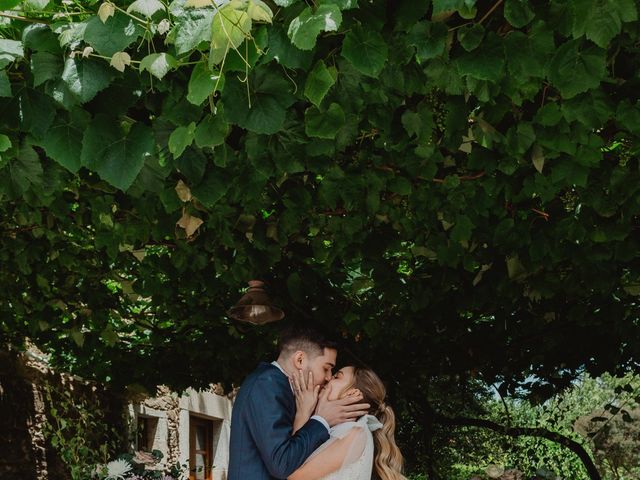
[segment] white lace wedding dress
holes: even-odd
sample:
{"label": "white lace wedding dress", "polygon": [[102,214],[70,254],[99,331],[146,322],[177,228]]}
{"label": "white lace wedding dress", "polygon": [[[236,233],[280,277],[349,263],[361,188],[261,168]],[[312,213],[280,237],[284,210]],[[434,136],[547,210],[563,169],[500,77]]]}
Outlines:
{"label": "white lace wedding dress", "polygon": [[345,436],[355,428],[359,430],[350,446],[343,464],[338,470],[318,480],[371,480],[374,455],[374,445],[372,432],[383,426],[377,418],[371,415],[365,415],[356,422],[347,422],[336,426],[330,429],[330,439],[315,451],[312,456],[316,455],[329,445],[334,441]]}

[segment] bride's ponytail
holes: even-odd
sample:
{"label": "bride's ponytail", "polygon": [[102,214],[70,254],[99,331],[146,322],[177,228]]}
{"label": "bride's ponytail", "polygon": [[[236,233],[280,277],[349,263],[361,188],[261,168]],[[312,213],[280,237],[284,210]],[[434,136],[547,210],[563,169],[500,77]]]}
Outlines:
{"label": "bride's ponytail", "polygon": [[396,424],[394,411],[390,407],[382,403],[376,416],[383,426],[383,427],[373,432],[375,449],[374,466],[374,470],[377,478],[381,480],[406,480],[402,474],[403,466],[403,457],[395,442],[395,438],[394,433]]}
{"label": "bride's ponytail", "polygon": [[374,477],[380,480],[407,480],[403,473],[403,457],[396,444],[394,435],[396,424],[395,415],[392,409],[385,402],[386,390],[380,378],[370,369],[354,367],[354,386],[360,390],[363,395],[363,400],[371,405],[370,411],[381,423],[382,427],[373,432],[375,450],[374,459]]}

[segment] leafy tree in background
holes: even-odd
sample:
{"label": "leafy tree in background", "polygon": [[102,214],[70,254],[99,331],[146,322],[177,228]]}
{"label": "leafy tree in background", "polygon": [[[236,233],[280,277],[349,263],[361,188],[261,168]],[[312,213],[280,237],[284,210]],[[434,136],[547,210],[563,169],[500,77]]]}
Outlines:
{"label": "leafy tree in background", "polygon": [[217,6],[206,0],[82,2],[1,0],[0,4],[0,278],[0,337],[19,346],[28,336],[61,366],[117,387],[168,383],[177,388],[217,381],[236,382],[272,350],[275,328],[252,329],[231,323],[225,316],[248,278],[263,277],[291,320],[312,322],[345,337],[350,355],[372,365],[390,384],[390,395],[412,407],[417,421],[427,427],[444,420],[425,401],[434,378],[445,376],[464,386],[471,378],[501,385],[502,395],[515,395],[520,387],[539,402],[567,386],[581,368],[594,375],[637,369],[639,354],[639,214],[638,4],[635,0],[380,1],[323,0],[310,4],[295,0],[237,0]]}
{"label": "leafy tree in background", "polygon": [[[638,376],[628,375],[619,379],[606,374],[598,378],[583,375],[571,386],[541,404],[535,404],[525,399],[501,398],[494,389],[478,383],[467,385],[465,394],[453,388],[451,382],[441,379],[434,389],[430,402],[441,406],[442,412],[451,416],[462,415],[490,420],[502,424],[536,428],[541,427],[584,443],[594,455],[603,479],[637,479],[638,422],[635,417],[639,400],[640,386]],[[579,458],[562,445],[544,438],[527,436],[513,437],[498,434],[490,430],[471,427],[445,428],[437,426],[433,435],[435,468],[443,478],[454,480],[467,480],[474,476],[486,479],[485,469],[493,464],[507,471],[515,469],[528,479],[537,475],[541,478],[589,479]],[[411,465],[426,465],[430,460],[424,457],[424,448],[419,443],[423,432],[410,417],[401,421],[399,435],[401,439],[410,438],[414,446],[418,441],[419,448],[406,449],[407,459]]]}

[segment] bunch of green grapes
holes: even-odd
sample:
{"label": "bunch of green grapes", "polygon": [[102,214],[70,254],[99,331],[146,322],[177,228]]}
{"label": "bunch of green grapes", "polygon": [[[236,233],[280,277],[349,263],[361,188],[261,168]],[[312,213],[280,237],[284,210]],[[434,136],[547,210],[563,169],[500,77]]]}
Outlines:
{"label": "bunch of green grapes", "polygon": [[563,193],[560,197],[560,199],[566,212],[570,213],[575,211],[575,209],[578,203],[579,198],[577,192],[573,189],[569,189]]}
{"label": "bunch of green grapes", "polygon": [[627,166],[628,162],[631,157],[631,141],[628,139],[623,139],[620,141],[620,145],[618,149],[619,166],[623,168]]}
{"label": "bunch of green grapes", "polygon": [[425,97],[426,102],[431,108],[433,112],[433,116],[435,127],[435,132],[440,136],[445,130],[446,119],[448,112],[444,99],[445,97],[444,93],[438,89],[432,89]]}

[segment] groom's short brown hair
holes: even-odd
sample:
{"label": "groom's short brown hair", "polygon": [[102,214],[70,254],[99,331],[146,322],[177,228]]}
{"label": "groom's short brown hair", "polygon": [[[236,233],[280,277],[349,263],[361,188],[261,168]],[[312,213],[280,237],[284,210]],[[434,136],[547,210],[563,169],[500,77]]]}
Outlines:
{"label": "groom's short brown hair", "polygon": [[278,344],[279,350],[279,354],[284,357],[288,357],[297,351],[303,351],[313,357],[323,354],[325,348],[337,350],[337,343],[319,331],[310,327],[294,326],[284,331],[280,336]]}

